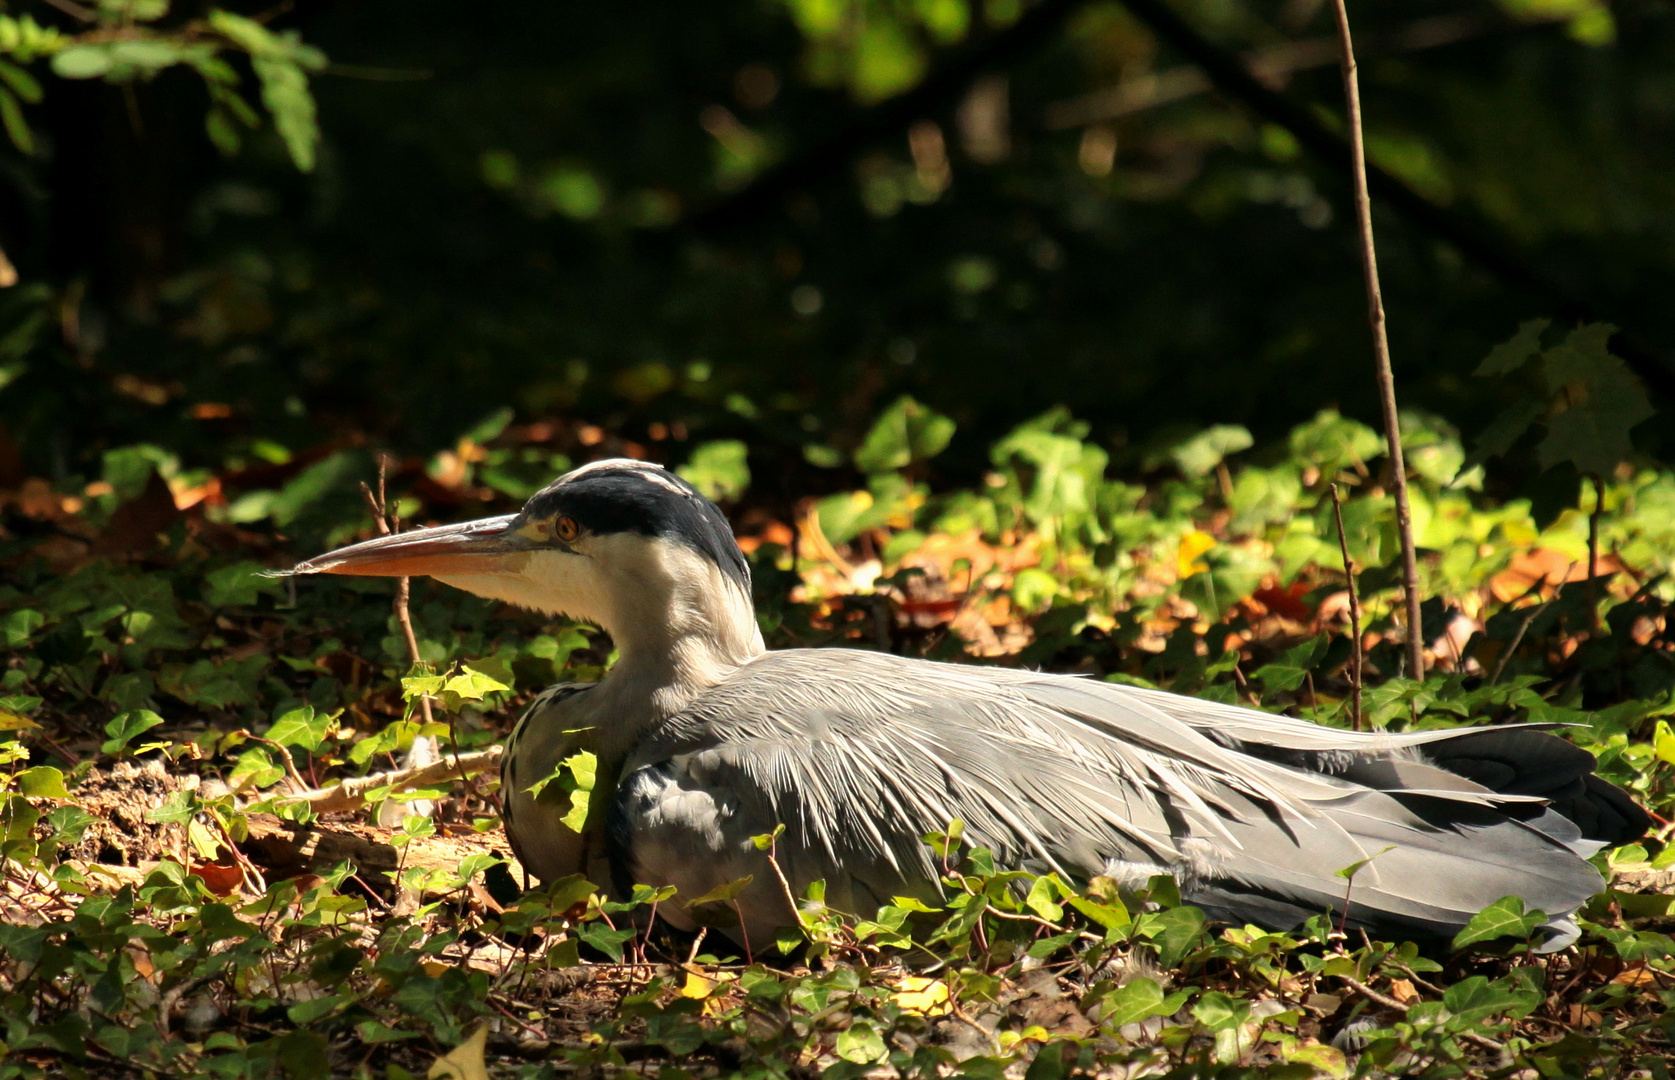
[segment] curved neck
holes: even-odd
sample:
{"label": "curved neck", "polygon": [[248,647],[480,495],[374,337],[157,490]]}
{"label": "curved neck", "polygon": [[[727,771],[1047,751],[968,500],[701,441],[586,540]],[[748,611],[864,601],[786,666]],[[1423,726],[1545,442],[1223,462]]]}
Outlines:
{"label": "curved neck", "polygon": [[748,594],[706,559],[675,545],[661,548],[654,565],[635,565],[604,591],[603,602],[589,615],[611,634],[620,657],[597,689],[586,696],[600,728],[601,746],[608,754],[625,751],[643,731],[682,710],[698,694],[727,677],[734,669],[766,651]]}

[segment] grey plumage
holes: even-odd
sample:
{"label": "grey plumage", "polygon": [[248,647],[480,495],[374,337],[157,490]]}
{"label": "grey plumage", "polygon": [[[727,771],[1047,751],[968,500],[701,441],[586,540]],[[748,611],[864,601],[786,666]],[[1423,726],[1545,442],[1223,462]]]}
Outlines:
{"label": "grey plumage", "polygon": [[[1137,885],[1153,872],[1175,873],[1185,898],[1225,918],[1285,925],[1342,905],[1346,883],[1334,872],[1371,856],[1350,893],[1350,922],[1384,933],[1451,934],[1488,903],[1512,893],[1547,912],[1569,913],[1601,887],[1580,829],[1551,811],[1521,822],[1514,815],[1533,807],[1432,764],[1436,747],[1483,739],[1479,730],[1382,737],[1335,731],[1248,710],[1196,702],[1189,717],[1171,713],[1180,697],[1067,677],[939,664],[861,652],[795,650],[764,655],[691,703],[630,755],[612,812],[620,880],[669,882],[693,896],[748,874],[772,884],[764,858],[747,839],[786,824],[782,863],[794,886],[821,877],[834,904],[865,912],[903,892],[929,899],[940,870],[920,836],[960,818],[971,843],[993,849],[1001,865],[1082,880],[1106,872]],[[777,891],[766,887],[745,900],[745,921],[754,937],[790,920]],[[1319,747],[1291,765],[1259,756],[1301,742]],[[1509,728],[1491,734],[1568,746],[1550,735]]]}
{"label": "grey plumage", "polygon": [[[728,933],[760,941],[794,920],[783,890],[751,838],[784,826],[775,855],[794,891],[823,878],[831,906],[864,915],[896,895],[938,898],[940,867],[920,837],[961,819],[969,842],[992,849],[1001,865],[1080,881],[1104,873],[1132,886],[1161,871],[1177,876],[1185,899],[1224,919],[1280,927],[1344,906],[1346,882],[1336,871],[1370,858],[1349,887],[1347,922],[1387,936],[1452,935],[1485,905],[1510,894],[1547,913],[1551,947],[1574,937],[1573,911],[1602,885],[1586,856],[1642,834],[1649,819],[1625,794],[1593,775],[1592,756],[1536,725],[1366,735],[1203,700],[1079,678],[832,649],[764,653],[748,599],[748,571],[718,511],[680,479],[642,462],[603,462],[561,477],[514,517],[371,541],[304,563],[298,572],[427,573],[484,595],[597,621],[612,633],[622,658],[596,689],[550,691],[520,721],[503,772],[508,831],[522,862],[542,880],[577,872],[630,884],[674,885],[688,898],[751,875]],[[526,790],[579,748],[593,751],[616,783],[603,836],[579,837],[559,821],[570,804],[553,789],[536,799]],[[678,925],[696,918],[677,901],[658,909]]]}

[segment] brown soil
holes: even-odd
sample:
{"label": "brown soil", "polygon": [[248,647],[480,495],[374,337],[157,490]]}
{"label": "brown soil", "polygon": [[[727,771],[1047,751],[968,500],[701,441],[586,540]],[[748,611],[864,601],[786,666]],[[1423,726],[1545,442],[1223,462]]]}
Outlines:
{"label": "brown soil", "polygon": [[74,802],[96,818],[79,842],[63,852],[65,857],[84,862],[136,868],[168,856],[181,857],[184,851],[184,829],[178,825],[160,825],[147,820],[147,814],[161,805],[168,796],[188,784],[167,770],[165,761],[156,759],[137,764],[119,760],[109,769],[93,769],[74,790]]}

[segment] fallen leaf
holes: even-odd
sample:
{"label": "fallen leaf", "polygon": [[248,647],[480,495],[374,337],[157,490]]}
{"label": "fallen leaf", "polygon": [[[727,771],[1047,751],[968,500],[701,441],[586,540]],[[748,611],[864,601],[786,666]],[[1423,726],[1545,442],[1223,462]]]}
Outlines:
{"label": "fallen leaf", "polygon": [[928,1016],[946,1014],[948,1010],[949,993],[947,985],[943,981],[922,977],[907,976],[899,980],[896,992],[892,994],[892,1000],[904,1011]]}
{"label": "fallen leaf", "polygon": [[[1539,584],[1541,596],[1551,597],[1559,584],[1585,580],[1589,574],[1586,556],[1579,559],[1550,548],[1538,547],[1516,554],[1507,568],[1490,579],[1490,589],[1495,598],[1504,603],[1519,599]],[[1602,577],[1618,573],[1625,567],[1612,553],[1600,553],[1596,566]]]}
{"label": "fallen leaf", "polygon": [[237,891],[243,883],[243,875],[236,863],[221,864],[204,862],[192,864],[189,871],[192,875],[200,877],[211,892],[221,896],[227,896]]}
{"label": "fallen leaf", "polygon": [[461,1045],[434,1061],[427,1074],[428,1080],[490,1080],[485,1060],[486,1039],[488,1032],[488,1024],[482,1024]]}
{"label": "fallen leaf", "polygon": [[1610,980],[1615,984],[1629,986],[1655,986],[1660,985],[1659,973],[1649,969],[1643,963],[1629,967]]}
{"label": "fallen leaf", "polygon": [[1308,583],[1300,578],[1289,587],[1271,586],[1258,589],[1250,599],[1257,601],[1271,613],[1301,623],[1308,623],[1315,614],[1302,598],[1309,590]]}
{"label": "fallen leaf", "polygon": [[710,978],[697,968],[687,968],[685,980],[679,992],[680,996],[697,1000],[702,1000],[708,997],[719,984],[718,980]]}

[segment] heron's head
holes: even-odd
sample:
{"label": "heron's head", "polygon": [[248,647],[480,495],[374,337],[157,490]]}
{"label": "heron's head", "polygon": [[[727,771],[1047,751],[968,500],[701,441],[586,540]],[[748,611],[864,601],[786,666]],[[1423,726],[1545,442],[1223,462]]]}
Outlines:
{"label": "heron's head", "polygon": [[759,640],[750,611],[750,570],[721,511],[683,479],[655,464],[614,458],[573,469],[530,498],[519,513],[385,536],[346,547],[301,563],[291,572],[368,576],[428,576],[473,593],[550,613],[560,613],[601,624],[621,641],[660,622],[665,632],[684,633],[682,626],[714,635],[743,634]]}

